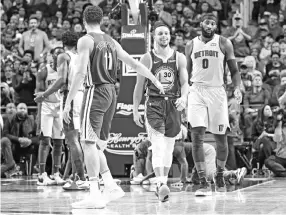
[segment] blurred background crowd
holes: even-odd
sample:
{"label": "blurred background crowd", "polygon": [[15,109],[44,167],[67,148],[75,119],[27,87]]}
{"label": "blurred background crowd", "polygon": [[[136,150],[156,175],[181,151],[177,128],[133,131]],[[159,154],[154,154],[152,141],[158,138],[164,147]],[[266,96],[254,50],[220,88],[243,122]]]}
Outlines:
{"label": "blurred background crowd", "polygon": [[[154,0],[154,5],[150,10],[150,14],[157,14],[158,19],[163,19],[171,28],[171,47],[180,52],[184,53],[186,43],[201,34],[200,25],[200,19],[204,13],[214,13],[218,18],[218,33],[232,40],[242,79],[243,104],[239,106],[235,103],[230,77],[226,75],[226,88],[228,92],[230,120],[232,131],[229,135],[229,143],[237,141],[241,142],[250,141],[253,145],[251,154],[257,154],[257,159],[261,169],[265,160],[277,152],[277,142],[273,138],[275,127],[276,114],[281,110],[281,103],[278,99],[285,93],[286,85],[286,0],[252,0],[253,9],[250,15],[250,19],[246,25],[241,8],[242,0]],[[51,61],[50,52],[54,48],[62,46],[61,37],[62,33],[69,30],[78,33],[80,37],[86,33],[82,23],[82,12],[88,5],[95,4],[100,6],[104,12],[102,31],[110,35],[116,40],[120,42],[121,32],[121,22],[120,17],[108,16],[112,9],[118,4],[117,0],[1,0],[0,12],[1,16],[1,113],[4,121],[16,114],[23,116],[19,121],[29,115],[35,116],[37,111],[34,99],[37,73]],[[34,122],[26,122],[29,129],[23,129],[23,123],[19,122],[19,126],[15,128],[14,123],[5,123],[3,134],[4,138],[20,137],[25,135],[30,138],[35,135],[34,128]],[[20,162],[21,158],[15,150],[23,150],[25,143],[19,147],[13,147],[13,154],[16,163]],[[149,16],[151,23],[154,17]],[[286,152],[282,157],[286,160]],[[117,70],[120,72],[120,65]]]}

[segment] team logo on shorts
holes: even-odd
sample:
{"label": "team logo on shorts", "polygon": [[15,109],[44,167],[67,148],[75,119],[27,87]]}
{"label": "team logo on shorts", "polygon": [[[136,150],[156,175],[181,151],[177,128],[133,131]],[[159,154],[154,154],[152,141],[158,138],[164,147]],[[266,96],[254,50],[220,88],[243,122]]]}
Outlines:
{"label": "team logo on shorts", "polygon": [[174,85],[175,76],[174,75],[174,70],[171,68],[166,66],[162,66],[157,69],[155,73],[155,76],[160,82],[163,86],[165,90],[170,90]]}

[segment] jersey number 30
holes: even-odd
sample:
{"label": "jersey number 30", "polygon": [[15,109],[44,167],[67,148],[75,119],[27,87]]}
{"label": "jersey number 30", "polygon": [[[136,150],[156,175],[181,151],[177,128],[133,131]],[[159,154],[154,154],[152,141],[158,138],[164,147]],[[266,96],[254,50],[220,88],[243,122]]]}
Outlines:
{"label": "jersey number 30", "polygon": [[112,54],[111,53],[107,51],[105,54],[106,68],[108,70],[112,70],[113,63]]}
{"label": "jersey number 30", "polygon": [[203,59],[202,62],[202,67],[203,69],[207,69],[209,66],[209,60],[207,59]]}

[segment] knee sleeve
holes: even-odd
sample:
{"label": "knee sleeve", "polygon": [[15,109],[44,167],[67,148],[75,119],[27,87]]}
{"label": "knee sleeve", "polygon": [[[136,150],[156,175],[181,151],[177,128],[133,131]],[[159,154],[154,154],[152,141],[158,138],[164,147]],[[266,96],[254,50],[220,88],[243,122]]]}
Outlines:
{"label": "knee sleeve", "polygon": [[164,162],[163,158],[166,144],[164,142],[164,136],[162,135],[152,135],[150,139],[151,139],[152,147],[152,162],[153,168],[164,167]]}
{"label": "knee sleeve", "polygon": [[192,151],[193,157],[195,163],[202,162],[206,161],[205,160],[204,155],[204,151],[203,144],[204,140],[205,128],[201,128],[197,127],[198,128],[193,128],[191,132],[192,141],[193,141],[192,147]]}
{"label": "knee sleeve", "polygon": [[171,167],[172,163],[174,147],[175,143],[175,138],[164,137],[165,141],[164,140],[166,147],[165,145],[165,150],[163,155],[164,157],[164,167]]}

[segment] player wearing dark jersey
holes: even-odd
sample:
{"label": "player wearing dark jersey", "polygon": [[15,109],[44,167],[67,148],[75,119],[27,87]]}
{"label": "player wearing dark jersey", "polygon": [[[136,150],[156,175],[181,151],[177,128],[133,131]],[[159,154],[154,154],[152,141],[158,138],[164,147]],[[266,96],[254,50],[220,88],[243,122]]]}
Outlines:
{"label": "player wearing dark jersey", "polygon": [[[81,125],[81,139],[83,146],[85,162],[90,181],[90,196],[82,201],[73,204],[73,208],[104,208],[107,202],[122,197],[124,194],[123,190],[114,182],[108,167],[103,151],[106,147],[112,120],[115,111],[116,99],[115,82],[116,84],[116,71],[117,59],[121,60],[142,75],[150,79],[158,87],[160,92],[164,93],[163,86],[149,70],[126,53],[118,43],[109,36],[103,33],[100,29],[100,25],[103,15],[102,10],[96,6],[88,6],[83,13],[83,21],[88,34],[79,39],[77,46],[79,64],[76,71],[74,80],[71,85],[69,93],[67,97],[64,112],[64,119],[68,124],[70,121],[69,110],[70,112],[70,104],[86,77],[85,84],[86,88],[83,101]],[[99,183],[98,179],[99,173],[99,169],[105,185],[104,196],[102,199],[99,187]]]}
{"label": "player wearing dark jersey", "polygon": [[146,94],[147,96],[145,110],[145,119],[146,129],[152,145],[152,164],[158,181],[156,194],[160,201],[168,201],[170,191],[167,185],[167,176],[172,163],[172,154],[176,137],[179,133],[181,129],[181,112],[185,107],[187,101],[188,87],[188,76],[186,68],[186,59],[184,55],[173,50],[169,47],[170,37],[170,30],[166,25],[160,22],[156,22],[154,28],[155,49],[150,52],[145,54],[141,59],[142,63],[147,66],[164,87],[165,93],[164,95],[160,94],[151,82],[147,80],[147,85],[145,78],[138,74],[133,97],[134,109],[133,114],[135,123],[139,126],[143,128],[143,121],[140,114],[138,112],[138,108],[141,101],[145,84],[146,86]]}

